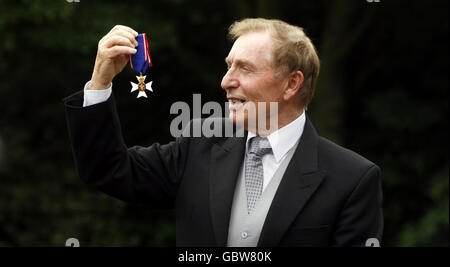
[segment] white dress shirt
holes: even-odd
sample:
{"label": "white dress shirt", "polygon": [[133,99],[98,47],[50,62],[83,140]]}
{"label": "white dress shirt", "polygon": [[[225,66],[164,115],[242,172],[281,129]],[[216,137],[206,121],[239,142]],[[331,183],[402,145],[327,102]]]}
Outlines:
{"label": "white dress shirt", "polygon": [[112,90],[112,83],[109,88],[101,90],[91,90],[90,87],[91,81],[89,81],[85,84],[84,89],[84,96],[83,107],[89,106],[92,105],[99,103],[104,102],[110,97]]}
{"label": "white dress shirt", "polygon": [[[284,127],[279,129],[268,136],[267,137],[271,146],[273,153],[265,154],[262,159],[264,174],[263,191],[270,182],[274,174],[287,154],[294,146],[301,137],[302,136],[306,119],[305,112],[303,112],[299,117]],[[90,81],[85,84],[84,91],[84,96],[83,107],[92,105],[106,101],[110,97],[112,90],[112,83],[109,88],[101,90],[90,90]],[[246,147],[246,153],[245,157],[247,157],[249,139],[257,135],[251,132],[248,132]],[[246,175],[243,171],[241,175]]]}
{"label": "white dress shirt", "polygon": [[[305,111],[299,117],[287,125],[279,129],[268,136],[267,137],[270,144],[272,148],[272,153],[267,154],[263,156],[262,160],[264,176],[263,191],[267,187],[276,171],[287,154],[294,146],[301,137],[303,133],[304,127],[306,120]],[[250,138],[256,136],[256,133],[248,132],[247,140],[246,145],[246,158],[248,154],[248,145]],[[245,175],[244,170],[241,175]]]}

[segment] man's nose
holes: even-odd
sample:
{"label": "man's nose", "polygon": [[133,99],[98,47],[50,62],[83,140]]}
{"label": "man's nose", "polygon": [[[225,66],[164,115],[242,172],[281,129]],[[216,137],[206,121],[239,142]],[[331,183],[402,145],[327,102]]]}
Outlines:
{"label": "man's nose", "polygon": [[237,78],[235,76],[231,67],[224,76],[221,83],[221,87],[225,90],[236,88],[239,86],[239,82]]}

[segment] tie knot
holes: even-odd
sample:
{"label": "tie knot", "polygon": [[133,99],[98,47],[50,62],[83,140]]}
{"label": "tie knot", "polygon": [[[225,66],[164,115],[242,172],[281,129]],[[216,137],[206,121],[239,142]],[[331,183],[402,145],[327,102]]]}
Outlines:
{"label": "tie knot", "polygon": [[258,157],[263,157],[264,155],[272,152],[272,149],[268,140],[266,137],[256,136],[249,140],[249,146],[248,153]]}

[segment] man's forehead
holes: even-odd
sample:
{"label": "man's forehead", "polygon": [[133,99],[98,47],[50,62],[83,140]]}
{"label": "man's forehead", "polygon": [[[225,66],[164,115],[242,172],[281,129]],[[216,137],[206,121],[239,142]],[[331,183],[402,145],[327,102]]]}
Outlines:
{"label": "man's forehead", "polygon": [[252,65],[253,67],[254,63],[253,62],[244,58],[240,58],[234,59],[228,56],[228,57],[225,58],[225,62],[229,65],[232,65],[230,64],[235,63],[243,65]]}
{"label": "man's forehead", "polygon": [[271,63],[272,53],[272,40],[269,34],[264,32],[253,32],[245,34],[237,39],[234,44],[225,60],[227,63],[235,61],[248,62],[252,62],[256,60],[267,60]]}

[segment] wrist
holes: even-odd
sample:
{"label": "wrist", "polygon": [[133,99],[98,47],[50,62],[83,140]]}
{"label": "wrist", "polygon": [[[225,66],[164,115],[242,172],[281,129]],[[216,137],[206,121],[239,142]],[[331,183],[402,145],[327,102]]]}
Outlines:
{"label": "wrist", "polygon": [[89,88],[91,90],[103,90],[109,88],[111,86],[111,82],[108,82],[100,81],[93,76],[91,79],[91,82]]}

